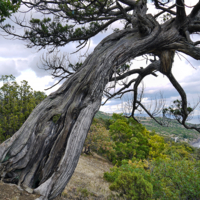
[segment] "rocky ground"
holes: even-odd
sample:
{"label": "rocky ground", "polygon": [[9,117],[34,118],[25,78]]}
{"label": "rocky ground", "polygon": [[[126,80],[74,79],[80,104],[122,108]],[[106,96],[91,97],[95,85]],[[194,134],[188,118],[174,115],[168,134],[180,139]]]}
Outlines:
{"label": "rocky ground", "polygon": [[[94,153],[93,152],[93,156],[83,155],[80,157],[79,162],[75,171],[70,181],[60,197],[57,197],[56,200],[71,200],[69,199],[78,200],[100,200],[113,199],[113,193],[109,189],[109,184],[103,178],[103,173],[108,170],[113,166],[106,159]],[[33,200],[39,197],[35,194],[31,194],[25,191],[21,190],[15,185],[11,185],[0,182],[0,200]]]}

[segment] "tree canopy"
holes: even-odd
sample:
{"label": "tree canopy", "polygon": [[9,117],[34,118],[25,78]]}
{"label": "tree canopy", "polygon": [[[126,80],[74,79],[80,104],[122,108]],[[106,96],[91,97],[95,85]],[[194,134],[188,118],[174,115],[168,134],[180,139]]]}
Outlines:
{"label": "tree canopy", "polygon": [[1,0],[0,3],[0,22],[2,22],[7,18],[5,17],[10,17],[12,13],[18,12],[17,11],[19,8],[21,0],[11,0],[13,1],[7,0]]}

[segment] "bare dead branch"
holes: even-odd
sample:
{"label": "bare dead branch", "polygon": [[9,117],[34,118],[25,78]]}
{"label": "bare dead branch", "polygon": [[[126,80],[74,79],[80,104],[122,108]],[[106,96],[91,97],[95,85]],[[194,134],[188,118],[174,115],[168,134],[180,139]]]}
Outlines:
{"label": "bare dead branch", "polygon": [[200,9],[200,2],[198,2],[194,7],[191,12],[189,16],[191,17],[189,18],[194,18],[198,13]]}
{"label": "bare dead branch", "polygon": [[186,123],[187,120],[189,115],[190,115],[193,110],[199,103],[198,101],[197,105],[192,109],[188,109],[189,107],[188,106],[187,97],[185,92],[178,82],[174,77],[172,74],[167,75],[167,76],[172,84],[178,92],[180,94],[181,98],[180,105],[178,106],[181,106],[179,110],[176,111],[178,112],[177,114],[175,113],[174,115],[177,121],[181,124],[186,128],[189,129],[193,129],[198,131],[199,133],[200,129],[200,128],[195,126],[188,126]]}
{"label": "bare dead branch", "polygon": [[118,7],[121,11],[125,18],[130,24],[131,22],[131,18],[126,12],[117,0],[116,2]]}
{"label": "bare dead branch", "polygon": [[136,79],[131,79],[133,80],[129,81],[129,83],[125,85],[123,85],[125,86],[113,94],[110,94],[110,98],[109,96],[102,104],[103,105],[105,105],[108,100],[116,96],[121,95],[125,92],[123,91],[131,86],[130,85],[136,81]]}
{"label": "bare dead branch", "polygon": [[169,124],[165,125],[167,124],[161,122],[156,119],[155,115],[148,111],[150,110],[146,109],[146,107],[139,101],[135,102],[140,106],[141,106],[142,109],[155,121],[162,126],[169,126],[167,125]]}
{"label": "bare dead branch", "polygon": [[162,11],[167,12],[171,14],[176,15],[177,13],[173,11],[172,11],[170,7],[168,8],[161,6],[159,1],[157,0],[154,1],[155,6],[157,9],[161,9]]}
{"label": "bare dead branch", "polygon": [[[158,14],[154,15],[154,18],[156,18],[165,13],[167,11],[162,10],[164,11],[159,12]],[[175,7],[177,5],[175,4],[173,5],[168,8],[169,10]],[[171,14],[176,15],[175,11],[174,14],[173,13],[169,13]]]}

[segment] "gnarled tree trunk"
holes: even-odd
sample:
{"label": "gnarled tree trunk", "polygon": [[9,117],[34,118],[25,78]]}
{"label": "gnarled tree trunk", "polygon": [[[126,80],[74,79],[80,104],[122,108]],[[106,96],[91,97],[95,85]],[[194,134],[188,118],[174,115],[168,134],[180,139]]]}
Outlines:
{"label": "gnarled tree trunk", "polygon": [[79,71],[66,80],[60,88],[55,92],[51,94],[41,103],[37,106],[20,129],[15,135],[0,145],[0,177],[5,182],[17,183],[19,186],[32,188],[37,193],[41,194],[40,200],[47,199],[51,200],[61,193],[68,182],[74,171],[81,153],[85,139],[93,118],[101,104],[101,100],[104,88],[112,76],[114,68],[122,64],[128,60],[144,54],[168,49],[168,44],[177,45],[173,42],[180,40],[179,35],[175,28],[160,27],[156,22],[152,20],[153,27],[150,33],[146,34],[140,34],[138,28],[132,29],[128,29],[114,33],[106,38],[96,47],[94,51],[85,61]]}

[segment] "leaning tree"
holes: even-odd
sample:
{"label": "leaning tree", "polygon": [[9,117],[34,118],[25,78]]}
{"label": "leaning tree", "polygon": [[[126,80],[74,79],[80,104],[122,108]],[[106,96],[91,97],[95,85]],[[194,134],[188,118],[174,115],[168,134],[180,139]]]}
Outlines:
{"label": "leaning tree", "polygon": [[[145,108],[138,99],[137,95],[139,83],[148,75],[156,76],[155,72],[158,71],[168,78],[181,97],[179,105],[179,122],[190,128],[195,128],[200,131],[199,127],[189,127],[185,122],[191,111],[188,107],[186,94],[172,73],[173,60],[176,52],[181,52],[198,60],[200,55],[199,41],[193,42],[189,35],[200,32],[200,1],[191,8],[190,14],[186,16],[184,0],[176,0],[174,4],[168,0],[155,0],[151,3],[160,11],[155,15],[147,14],[147,0],[94,0],[90,1],[84,0],[57,0],[53,1],[39,0],[23,0],[22,4],[44,15],[45,19],[31,19],[29,23],[17,19],[16,23],[25,28],[25,34],[20,36],[7,25],[1,24],[1,28],[7,33],[28,41],[28,47],[46,48],[50,46],[52,51],[59,47],[78,40],[80,48],[85,46],[90,38],[107,29],[112,24],[118,21],[124,21],[124,28],[116,31],[104,38],[82,64],[64,66],[63,59],[57,59],[57,55],[49,59],[45,59],[45,69],[52,69],[52,74],[66,80],[58,90],[50,95],[35,108],[21,128],[9,139],[0,145],[0,174],[1,180],[7,183],[15,183],[24,188],[28,188],[41,195],[39,200],[52,199],[61,193],[72,175],[76,166],[93,117],[100,107],[103,94],[109,99],[117,95],[121,96],[130,91],[134,91],[134,98],[131,117],[139,106]],[[138,69],[130,69],[125,62],[143,55],[150,55],[155,57],[148,66]],[[105,91],[106,85],[110,82],[116,83],[121,80],[123,84],[120,90],[110,93],[108,87]],[[160,23],[159,17],[170,13],[170,18]],[[138,74],[137,78],[131,78],[126,81],[122,81],[133,74]]]}

